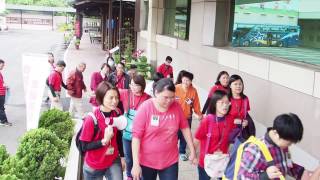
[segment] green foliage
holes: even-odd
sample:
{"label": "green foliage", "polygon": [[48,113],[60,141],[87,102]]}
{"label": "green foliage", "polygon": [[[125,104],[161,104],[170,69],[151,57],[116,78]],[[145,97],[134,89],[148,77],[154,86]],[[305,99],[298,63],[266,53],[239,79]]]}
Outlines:
{"label": "green foliage", "polygon": [[0,175],[0,180],[20,180],[14,175],[9,175],[5,174],[7,175]]}
{"label": "green foliage", "polygon": [[147,59],[147,57],[145,56],[141,56],[141,57],[134,61],[133,61],[129,64],[127,65],[130,66],[131,64],[135,64],[137,66],[137,70],[139,74],[142,74],[145,78],[146,79],[151,79],[153,72],[154,74],[154,68],[150,65],[152,64],[148,64]]}
{"label": "green foliage", "polygon": [[66,7],[68,6],[67,1],[63,0],[6,0],[6,3],[9,4],[27,5],[46,6],[53,7]]}
{"label": "green foliage", "polygon": [[23,137],[18,148],[16,156],[11,157],[4,161],[3,170],[6,174],[16,175],[15,176],[22,180],[32,180],[30,179],[44,180],[55,179],[53,178],[62,175],[57,172],[63,172],[62,168],[60,164],[60,160],[65,157],[67,146],[66,142],[58,138],[58,136],[54,133],[49,130],[39,128],[27,132]]}
{"label": "green foliage", "polygon": [[50,110],[43,112],[40,118],[39,123],[39,128],[44,128],[52,131],[61,139],[65,141],[70,145],[74,131],[74,123],[71,118],[70,114],[67,112],[65,112],[55,109],[51,110]]}
{"label": "green foliage", "polygon": [[9,158],[9,155],[7,151],[5,146],[4,145],[0,145],[0,174],[2,174],[1,167],[3,164],[5,160]]}

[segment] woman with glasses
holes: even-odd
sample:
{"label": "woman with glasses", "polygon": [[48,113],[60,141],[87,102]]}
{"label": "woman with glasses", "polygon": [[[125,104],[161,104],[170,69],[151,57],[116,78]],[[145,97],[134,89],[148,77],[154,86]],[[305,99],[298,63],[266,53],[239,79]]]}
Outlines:
{"label": "woman with glasses", "polygon": [[[231,124],[233,128],[232,132],[230,134],[229,140],[232,142],[230,143],[234,142],[235,138],[240,135],[243,130],[243,129],[248,128],[248,120],[249,116],[248,115],[248,111],[250,111],[250,106],[248,97],[243,93],[244,89],[244,86],[242,78],[238,75],[231,75],[229,79],[229,86],[228,84],[229,90],[229,97],[231,104],[230,111],[229,113],[233,120]],[[251,125],[254,122],[250,121]],[[252,133],[251,131],[249,134]]]}
{"label": "woman with glasses", "polygon": [[[198,148],[200,143],[200,151],[198,169],[199,176],[199,180],[210,180],[210,178],[206,172],[204,168],[204,158],[206,154],[223,153],[225,154],[228,153],[228,149],[229,143],[228,138],[231,127],[229,125],[232,120],[228,114],[230,103],[227,93],[218,89],[212,96],[209,103],[208,113],[206,117],[202,119],[202,120],[195,134],[195,147]],[[210,139],[207,138],[210,137]]]}
{"label": "woman with glasses", "polygon": [[141,177],[145,180],[156,180],[158,174],[160,179],[161,180],[178,180],[178,156],[179,154],[177,144],[178,136],[177,138],[178,131],[180,128],[190,150],[189,160],[195,163],[196,161],[195,152],[191,132],[186,119],[178,102],[175,101],[175,86],[171,79],[166,78],[160,80],[155,84],[154,89],[155,97],[144,102],[139,108],[135,117],[133,128],[132,148],[133,162],[132,174],[134,180],[139,180]]}
{"label": "woman with glasses", "polygon": [[128,124],[126,128],[123,132],[123,140],[124,152],[126,163],[126,172],[127,178],[128,180],[132,179],[131,170],[133,165],[132,154],[132,149],[131,145],[132,141],[132,125],[136,112],[141,104],[145,101],[150,98],[150,96],[144,92],[144,91],[146,84],[144,77],[141,75],[136,75],[131,79],[130,88],[131,89],[124,89],[120,90],[120,100],[122,101],[124,108],[126,119],[127,117]]}

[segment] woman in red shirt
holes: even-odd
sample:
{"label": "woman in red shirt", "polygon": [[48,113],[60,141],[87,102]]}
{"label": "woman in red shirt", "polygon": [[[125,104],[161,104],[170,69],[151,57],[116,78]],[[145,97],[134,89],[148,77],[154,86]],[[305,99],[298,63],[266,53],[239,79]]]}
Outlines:
{"label": "woman in red shirt", "polygon": [[[204,158],[206,154],[212,154],[217,152],[221,152],[225,154],[228,153],[229,141],[228,137],[229,137],[230,128],[229,123],[231,120],[230,116],[226,114],[228,114],[230,103],[227,93],[218,89],[212,96],[209,103],[208,114],[205,118],[203,118],[195,134],[195,145],[196,149],[200,145],[200,151],[199,162],[198,166],[199,180],[210,180],[210,178],[204,169]],[[211,137],[208,142],[209,133]],[[208,128],[212,128],[210,133]]]}
{"label": "woman in red shirt", "polygon": [[214,86],[211,89],[209,93],[206,101],[202,111],[202,114],[206,114],[206,112],[208,108],[210,100],[210,99],[215,91],[217,90],[221,90],[227,92],[228,92],[228,88],[229,76],[228,72],[224,71],[221,71],[218,75]]}
{"label": "woman in red shirt", "polygon": [[250,112],[250,106],[248,97],[243,93],[244,89],[244,86],[242,78],[238,75],[231,75],[229,81],[229,97],[231,104],[229,115],[233,118],[232,119],[231,125],[233,128],[232,132],[230,134],[229,140],[232,142],[230,143],[234,142],[235,139],[240,133],[243,129],[247,128],[248,124],[247,115],[249,110]]}
{"label": "woman in red shirt", "polygon": [[122,138],[122,132],[115,127],[111,125],[115,118],[121,114],[120,110],[117,108],[119,101],[119,91],[114,86],[107,82],[103,82],[98,85],[96,92],[96,98],[97,102],[100,106],[94,110],[94,114],[97,120],[98,125],[99,129],[95,135],[94,130],[94,122],[91,116],[87,116],[84,121],[82,128],[82,132],[79,139],[81,143],[82,148],[85,152],[83,170],[85,180],[98,179],[102,179],[104,175],[108,180],[119,180],[123,178],[122,169],[125,164],[123,151]]}

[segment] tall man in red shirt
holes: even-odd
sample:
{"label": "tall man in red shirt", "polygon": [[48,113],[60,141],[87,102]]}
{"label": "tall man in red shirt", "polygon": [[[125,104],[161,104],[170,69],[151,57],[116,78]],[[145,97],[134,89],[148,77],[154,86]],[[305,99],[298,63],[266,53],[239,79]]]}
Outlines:
{"label": "tall man in red shirt", "polygon": [[165,78],[169,78],[173,79],[173,69],[171,65],[170,65],[172,61],[172,58],[169,56],[167,56],[165,62],[157,68],[157,72],[161,73],[164,77]]}
{"label": "tall man in red shirt", "polygon": [[62,85],[65,89],[67,89],[66,85],[63,83],[62,74],[63,71],[66,66],[65,62],[63,61],[58,61],[56,64],[55,70],[51,72],[51,73],[48,78],[48,82],[49,90],[48,94],[51,102],[51,105],[50,109],[57,108],[55,109],[63,110],[63,107],[60,98],[61,93],[61,89]]}
{"label": "tall man in red shirt", "polygon": [[12,126],[12,123],[8,122],[7,117],[6,115],[4,106],[5,102],[6,90],[8,87],[5,85],[3,77],[1,71],[3,70],[5,63],[1,58],[0,60],[0,125],[8,126]]}
{"label": "tall man in red shirt", "polygon": [[84,72],[86,68],[86,64],[84,63],[80,63],[75,70],[71,71],[67,79],[67,82],[66,82],[68,90],[68,93],[71,97],[69,111],[69,112],[72,116],[75,110],[81,118],[85,115],[84,114],[82,104],[82,91],[86,92],[86,87],[83,80],[83,72]]}

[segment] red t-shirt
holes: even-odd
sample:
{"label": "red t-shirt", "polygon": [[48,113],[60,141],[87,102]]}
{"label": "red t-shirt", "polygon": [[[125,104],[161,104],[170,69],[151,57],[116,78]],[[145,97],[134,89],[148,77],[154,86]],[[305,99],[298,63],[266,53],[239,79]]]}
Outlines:
{"label": "red t-shirt", "polygon": [[116,78],[117,78],[117,82],[116,87],[119,89],[125,89],[125,84],[124,86],[125,79],[125,75],[123,74],[121,75],[117,75]]}
{"label": "red t-shirt", "polygon": [[[250,111],[250,107],[249,100],[248,98],[242,99],[243,98],[237,99],[231,98],[230,100],[231,104],[229,114],[234,121],[235,118],[244,119],[248,111]],[[237,126],[232,122],[234,128]]]}
{"label": "red t-shirt", "polygon": [[128,95],[128,91],[130,91],[130,109],[137,110],[140,105],[145,101],[150,98],[150,95],[147,94],[143,92],[144,93],[140,96],[137,96],[132,93],[131,90],[127,89],[120,89],[120,100],[121,100],[124,107],[124,111],[127,112],[128,112],[128,101],[129,99]]}
{"label": "red t-shirt", "polygon": [[[218,118],[218,122],[216,122],[216,119],[211,119],[212,121],[212,127],[211,136],[208,149],[208,154],[212,154],[219,149],[224,153],[228,153],[229,142],[228,138],[231,127],[229,125],[231,120],[232,121],[231,117],[227,115],[225,118]],[[199,140],[200,142],[200,151],[199,162],[199,166],[203,168],[204,166],[204,159],[206,152],[205,153],[206,150],[207,136],[209,132],[208,130],[209,126],[209,121],[210,123],[208,116],[207,116],[203,119],[202,119],[200,124],[195,134],[195,138]],[[220,146],[218,146],[218,145],[221,139],[221,143]]]}
{"label": "red t-shirt", "polygon": [[164,77],[165,78],[173,78],[173,69],[171,65],[167,65],[164,63],[157,68],[157,72],[161,73]]}
{"label": "red t-shirt", "polygon": [[0,96],[5,96],[6,94],[6,87],[4,86],[4,82],[3,77],[1,71],[0,74]]}
{"label": "red t-shirt", "polygon": [[[86,151],[84,159],[87,164],[88,165],[92,168],[94,169],[101,170],[110,167],[115,159],[120,156],[119,155],[119,154],[117,142],[117,128],[113,128],[114,135],[112,139],[111,140],[111,144],[114,149],[114,153],[111,155],[106,155],[106,152],[108,148],[108,145],[102,147],[97,149],[91,150]],[[93,138],[94,132],[94,124],[93,120],[91,116],[87,116],[84,121],[83,124],[82,129],[83,127],[82,132],[79,139],[82,141],[89,142],[101,140],[103,139],[104,135],[105,128],[107,127],[104,116],[103,117],[102,111],[101,113],[98,107],[94,112],[95,117],[96,116],[99,128],[97,135]],[[110,113],[112,114],[115,118],[118,114],[114,111]],[[111,116],[110,119],[112,118]]]}
{"label": "red t-shirt", "polygon": [[133,137],[140,139],[140,146],[139,159],[141,165],[160,170],[166,168],[170,166],[178,161],[178,146],[177,148],[178,139],[177,134],[179,129],[184,129],[189,127],[185,118],[182,110],[178,102],[173,102],[170,106],[167,112],[159,112],[156,108],[153,102],[154,98],[147,100],[140,106],[134,119],[133,128]]}
{"label": "red t-shirt", "polygon": [[60,93],[61,89],[62,79],[62,74],[59,72],[55,70],[56,71],[52,71],[52,72],[49,76],[48,81],[50,86],[51,85],[53,87],[54,91],[59,91]]}
{"label": "red t-shirt", "polygon": [[228,92],[228,88],[223,86],[220,84],[216,85],[214,85],[211,89],[208,95],[209,98],[213,96],[211,95],[213,95],[215,91],[219,90],[224,91],[227,93]]}

